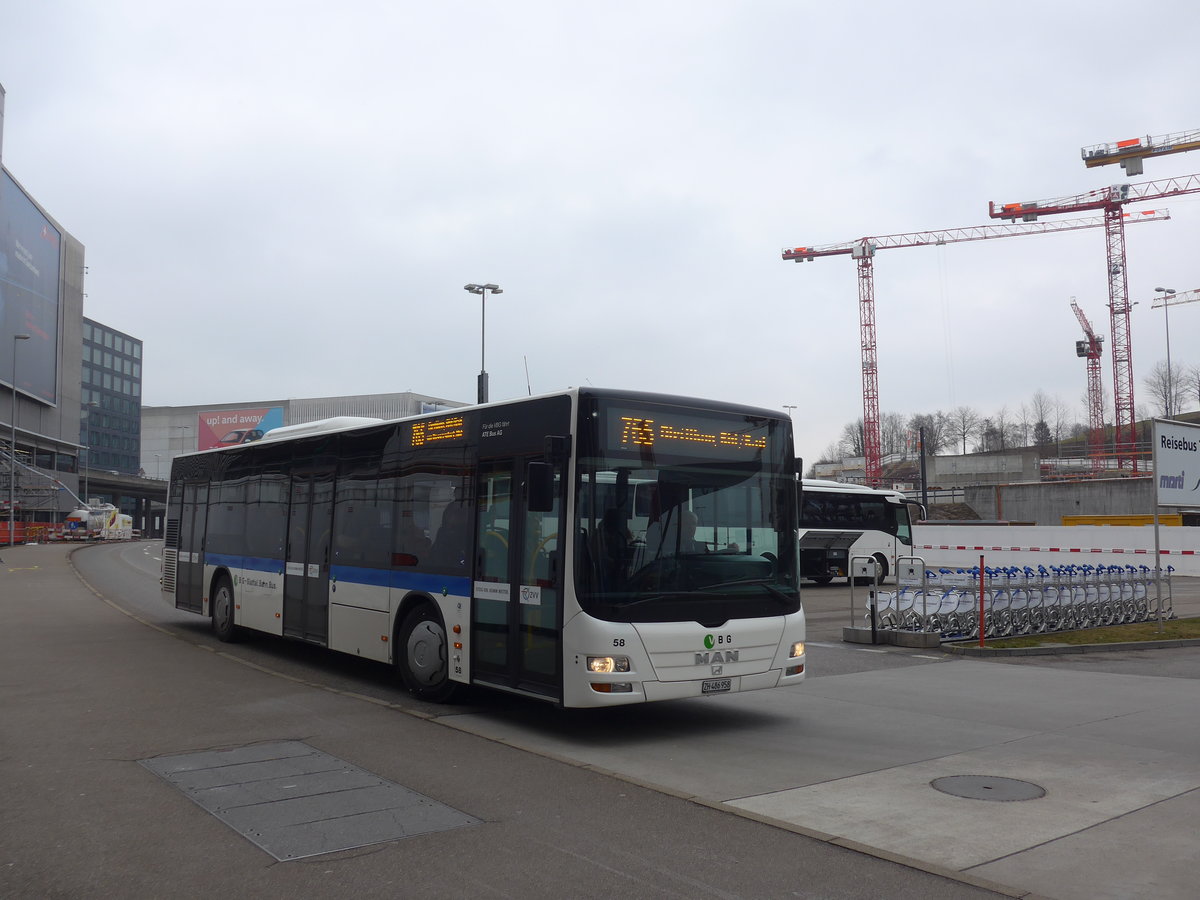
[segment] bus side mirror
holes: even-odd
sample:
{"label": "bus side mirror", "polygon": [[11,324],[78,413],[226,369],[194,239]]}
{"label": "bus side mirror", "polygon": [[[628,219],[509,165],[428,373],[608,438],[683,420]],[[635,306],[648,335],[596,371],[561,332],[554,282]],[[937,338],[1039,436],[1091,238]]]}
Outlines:
{"label": "bus side mirror", "polygon": [[551,464],[539,461],[531,461],[528,465],[527,485],[528,501],[528,507],[531,512],[550,512],[554,506],[554,477],[555,467]]}
{"label": "bus side mirror", "polygon": [[544,458],[547,463],[559,462],[566,463],[570,450],[570,436],[546,435],[544,441]]}

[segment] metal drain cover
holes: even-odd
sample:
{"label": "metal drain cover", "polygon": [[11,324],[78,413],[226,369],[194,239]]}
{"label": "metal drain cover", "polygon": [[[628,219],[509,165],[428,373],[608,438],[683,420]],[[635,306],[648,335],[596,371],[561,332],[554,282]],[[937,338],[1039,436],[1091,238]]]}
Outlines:
{"label": "metal drain cover", "polygon": [[209,751],[141,760],[141,765],[173,785],[190,799],[280,861],[290,860],[477,824],[481,821],[298,741],[283,741],[218,751]]}
{"label": "metal drain cover", "polygon": [[1030,782],[1004,777],[968,775],[942,777],[934,780],[930,783],[933,788],[944,793],[963,798],[1008,802],[1037,799],[1045,796],[1046,792],[1044,788]]}

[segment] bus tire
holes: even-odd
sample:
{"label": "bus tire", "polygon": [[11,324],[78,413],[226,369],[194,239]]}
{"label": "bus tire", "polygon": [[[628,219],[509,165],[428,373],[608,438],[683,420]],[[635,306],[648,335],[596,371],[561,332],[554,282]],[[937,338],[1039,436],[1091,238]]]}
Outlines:
{"label": "bus tire", "polygon": [[812,579],[816,584],[820,586],[824,586],[830,584],[833,580],[832,576],[820,576],[818,577],[813,577]]}
{"label": "bus tire", "polygon": [[458,694],[460,686],[449,679],[449,644],[445,628],[435,607],[428,603],[422,603],[406,613],[400,625],[395,663],[402,682],[410,694],[417,699],[441,703],[450,701]]}
{"label": "bus tire", "polygon": [[217,638],[223,642],[232,642],[237,640],[239,630],[234,623],[234,594],[232,584],[227,576],[220,576],[214,584],[212,595],[212,627]]}

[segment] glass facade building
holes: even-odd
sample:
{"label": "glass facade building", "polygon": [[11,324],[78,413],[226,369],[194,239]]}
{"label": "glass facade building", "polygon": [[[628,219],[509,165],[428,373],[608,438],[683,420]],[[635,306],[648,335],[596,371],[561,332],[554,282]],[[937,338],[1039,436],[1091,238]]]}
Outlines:
{"label": "glass facade building", "polygon": [[134,475],[140,472],[142,353],[142,341],[85,317],[82,330],[82,350],[80,444],[84,447],[83,464],[91,469]]}

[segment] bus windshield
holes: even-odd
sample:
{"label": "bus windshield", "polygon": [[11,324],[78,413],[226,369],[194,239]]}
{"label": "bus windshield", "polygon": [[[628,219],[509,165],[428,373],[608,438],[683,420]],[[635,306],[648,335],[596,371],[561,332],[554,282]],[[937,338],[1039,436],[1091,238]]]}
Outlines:
{"label": "bus windshield", "polygon": [[[600,619],[623,622],[694,621],[715,625],[739,618],[791,614],[799,609],[795,522],[795,484],[788,461],[791,448],[783,448],[783,428],[768,419],[751,424],[737,423],[755,449],[725,449],[709,454],[692,446],[676,446],[668,425],[655,442],[623,446],[615,431],[598,441],[600,453],[579,457],[575,510],[577,542],[575,557],[576,588],[581,608]],[[731,435],[733,426],[722,422],[685,433]]]}

